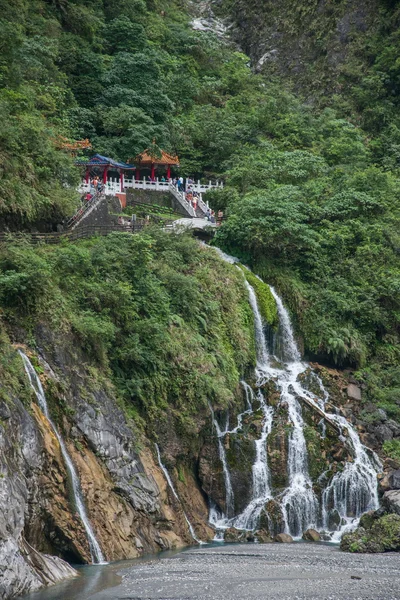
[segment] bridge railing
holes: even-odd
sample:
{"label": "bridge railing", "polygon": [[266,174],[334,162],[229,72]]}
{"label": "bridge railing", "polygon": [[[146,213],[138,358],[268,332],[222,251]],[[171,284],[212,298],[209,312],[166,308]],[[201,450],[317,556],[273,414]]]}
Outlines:
{"label": "bridge railing", "polygon": [[[133,178],[123,178],[122,180],[115,178],[109,178],[103,188],[102,192],[107,195],[115,195],[122,192],[126,189],[139,189],[151,191],[168,192],[172,180],[167,181],[163,181],[157,178],[153,181],[145,179],[137,180]],[[189,184],[189,180],[187,178],[184,183],[185,190],[187,190],[189,187],[200,194],[206,193],[212,189],[223,189],[223,182],[219,181],[214,182],[210,181],[206,184],[200,182],[200,180]],[[77,190],[82,194],[91,192],[92,190],[90,183],[83,180]]]}
{"label": "bridge railing", "polygon": [[194,209],[190,202],[186,201],[186,197],[184,192],[178,190],[178,188],[174,186],[172,182],[170,182],[169,185],[169,190],[171,193],[178,201],[188,214],[191,217],[196,217],[196,214]]}

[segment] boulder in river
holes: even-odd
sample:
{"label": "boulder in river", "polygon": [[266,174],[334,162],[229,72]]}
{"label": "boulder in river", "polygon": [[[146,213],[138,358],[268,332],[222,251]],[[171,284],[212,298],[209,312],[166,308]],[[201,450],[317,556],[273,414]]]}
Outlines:
{"label": "boulder in river", "polygon": [[275,542],[284,543],[292,543],[293,541],[293,539],[289,534],[281,533],[277,535],[276,535],[274,539]]}
{"label": "boulder in river", "polygon": [[270,543],[274,542],[268,531],[264,530],[259,530],[255,532],[255,537],[258,542],[263,544],[266,543]]}
{"label": "boulder in river", "polygon": [[240,530],[236,529],[232,527],[233,528],[228,528],[225,532],[224,541],[228,543],[243,543],[247,542],[247,532]]}
{"label": "boulder in river", "polygon": [[316,542],[321,540],[321,535],[314,529],[307,529],[303,534],[303,539],[307,541]]}

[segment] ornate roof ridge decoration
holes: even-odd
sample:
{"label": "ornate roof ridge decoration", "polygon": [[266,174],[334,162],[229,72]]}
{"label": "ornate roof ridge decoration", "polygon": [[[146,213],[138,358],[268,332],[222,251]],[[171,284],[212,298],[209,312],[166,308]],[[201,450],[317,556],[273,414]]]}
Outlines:
{"label": "ornate roof ridge decoration", "polygon": [[91,144],[87,138],[83,140],[72,140],[63,136],[59,135],[54,141],[57,148],[73,152],[75,152],[78,150],[85,150],[93,148]]}
{"label": "ornate roof ridge decoration", "polygon": [[160,150],[160,154],[157,156],[151,148],[148,148],[134,158],[129,160],[133,163],[137,164],[141,166],[150,165],[168,165],[172,166],[174,165],[179,166],[179,160],[178,156],[170,154],[163,150]]}
{"label": "ornate roof ridge decoration", "polygon": [[129,170],[133,170],[135,169],[134,165],[122,162],[116,161],[110,158],[99,154],[95,154],[94,156],[89,159],[79,159],[74,163],[78,166],[83,166],[92,167],[90,166],[111,167],[121,169]]}

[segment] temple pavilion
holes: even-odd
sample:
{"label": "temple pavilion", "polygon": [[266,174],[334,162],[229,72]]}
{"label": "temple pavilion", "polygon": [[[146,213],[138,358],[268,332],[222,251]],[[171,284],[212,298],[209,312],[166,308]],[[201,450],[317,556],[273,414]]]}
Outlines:
{"label": "temple pavilion", "polygon": [[136,181],[140,180],[140,171],[143,169],[150,169],[151,173],[151,180],[154,181],[156,177],[156,171],[160,166],[166,170],[166,176],[167,180],[171,179],[171,167],[179,167],[179,160],[177,156],[169,154],[162,149],[157,156],[154,149],[149,148],[138,155],[129,161],[136,165]]}
{"label": "temple pavilion", "polygon": [[77,160],[75,164],[78,166],[82,166],[86,167],[85,180],[87,184],[93,175],[101,176],[103,183],[106,184],[107,182],[109,171],[117,171],[119,174],[121,185],[121,192],[123,189],[124,172],[129,171],[133,172],[135,170],[135,166],[131,164],[117,161],[99,154],[95,154],[94,156],[86,160]]}

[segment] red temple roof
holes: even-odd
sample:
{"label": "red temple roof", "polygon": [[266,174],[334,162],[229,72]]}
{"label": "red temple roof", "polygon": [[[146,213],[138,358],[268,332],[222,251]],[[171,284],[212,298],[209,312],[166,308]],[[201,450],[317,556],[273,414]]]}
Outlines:
{"label": "red temple roof", "polygon": [[141,166],[152,165],[159,165],[172,166],[174,165],[179,166],[179,158],[166,152],[161,149],[161,156],[152,155],[153,149],[147,149],[138,155],[133,159],[130,160],[130,162],[137,164]]}

